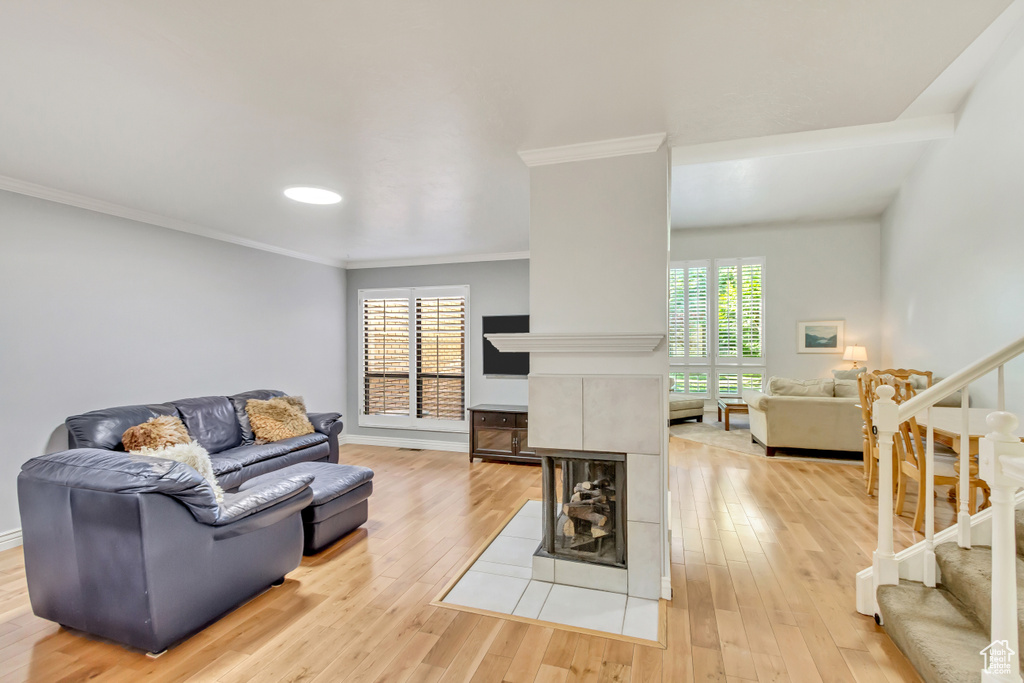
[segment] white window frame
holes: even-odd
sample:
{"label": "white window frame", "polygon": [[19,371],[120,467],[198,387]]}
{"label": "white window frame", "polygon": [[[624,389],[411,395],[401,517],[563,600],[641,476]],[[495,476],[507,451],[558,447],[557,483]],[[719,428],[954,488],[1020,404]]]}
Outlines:
{"label": "white window frame", "polygon": [[[470,301],[470,287],[466,285],[450,286],[371,289],[358,289],[358,331],[359,361],[358,365],[359,399],[357,422],[362,427],[405,429],[440,432],[469,433],[468,407],[470,403],[471,374],[470,369],[471,326]],[[417,297],[450,297],[463,296],[465,300],[465,314],[463,356],[464,380],[464,407],[462,420],[446,420],[416,417],[416,401],[417,371],[416,359],[417,349],[415,321]],[[409,303],[409,415],[365,415],[365,364],[364,303],[365,299],[379,299],[384,298],[407,298]]]}
{"label": "white window frame", "polygon": [[[680,393],[697,398],[736,398],[742,394],[742,374],[760,372],[763,384],[767,380],[766,309],[767,292],[766,261],[765,257],[743,257],[741,258],[704,259],[670,262],[670,269],[708,267],[708,356],[703,358],[669,357],[670,373],[706,374],[708,391],[703,393],[688,392],[686,386]],[[761,358],[743,358],[742,353],[742,289],[737,312],[737,333],[738,351],[736,357],[723,357],[719,355],[718,297],[719,267],[736,266],[738,283],[742,286],[742,265],[761,265]],[[719,378],[720,374],[737,374],[739,394],[719,394]],[[688,316],[685,327],[687,353],[689,349],[689,321]],[[685,309],[689,315],[689,292],[687,288]]]}

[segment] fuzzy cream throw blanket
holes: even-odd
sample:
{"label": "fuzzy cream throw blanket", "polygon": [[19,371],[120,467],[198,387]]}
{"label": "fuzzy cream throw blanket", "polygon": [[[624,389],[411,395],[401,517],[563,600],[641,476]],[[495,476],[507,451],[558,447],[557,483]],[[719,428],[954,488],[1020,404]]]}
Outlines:
{"label": "fuzzy cream throw blanket", "polygon": [[212,486],[218,505],[222,502],[224,493],[213,473],[211,460],[207,451],[196,440],[188,443],[177,444],[155,449],[144,447],[136,451],[130,451],[134,454],[173,460],[189,465],[199,473]]}

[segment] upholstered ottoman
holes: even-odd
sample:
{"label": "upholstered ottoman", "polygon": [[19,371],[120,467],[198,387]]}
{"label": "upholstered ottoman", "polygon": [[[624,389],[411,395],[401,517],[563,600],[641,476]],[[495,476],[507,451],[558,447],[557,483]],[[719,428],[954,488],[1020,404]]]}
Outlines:
{"label": "upholstered ottoman", "polygon": [[302,512],[302,519],[304,535],[304,554],[308,555],[317,553],[365,523],[368,517],[368,499],[372,492],[373,471],[367,467],[321,462],[303,462],[250,479],[239,487],[240,492],[270,480],[296,475],[313,475],[314,479],[310,486],[314,498]]}
{"label": "upholstered ottoman", "polygon": [[669,421],[671,422],[679,419],[694,418],[699,422],[703,422],[704,408],[704,401],[701,399],[675,398],[670,395],[670,408]]}

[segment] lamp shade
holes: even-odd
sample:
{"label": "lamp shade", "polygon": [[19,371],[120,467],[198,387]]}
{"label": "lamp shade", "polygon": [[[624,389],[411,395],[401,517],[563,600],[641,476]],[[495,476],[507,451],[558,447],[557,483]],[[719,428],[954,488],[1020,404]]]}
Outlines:
{"label": "lamp shade", "polygon": [[851,345],[845,347],[845,351],[842,360],[860,362],[867,361],[866,347],[859,345]]}

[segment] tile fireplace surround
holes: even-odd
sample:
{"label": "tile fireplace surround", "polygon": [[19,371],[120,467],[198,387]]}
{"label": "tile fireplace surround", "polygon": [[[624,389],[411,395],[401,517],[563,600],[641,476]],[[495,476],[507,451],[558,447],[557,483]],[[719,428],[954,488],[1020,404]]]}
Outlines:
{"label": "tile fireplace surround", "polygon": [[536,580],[621,593],[640,598],[657,600],[661,595],[662,453],[664,435],[663,404],[667,395],[663,377],[646,375],[571,375],[531,374],[529,381],[530,429],[530,446],[551,451],[563,451],[625,454],[626,498],[629,502],[625,509],[626,569],[542,556],[534,557],[532,578]]}

